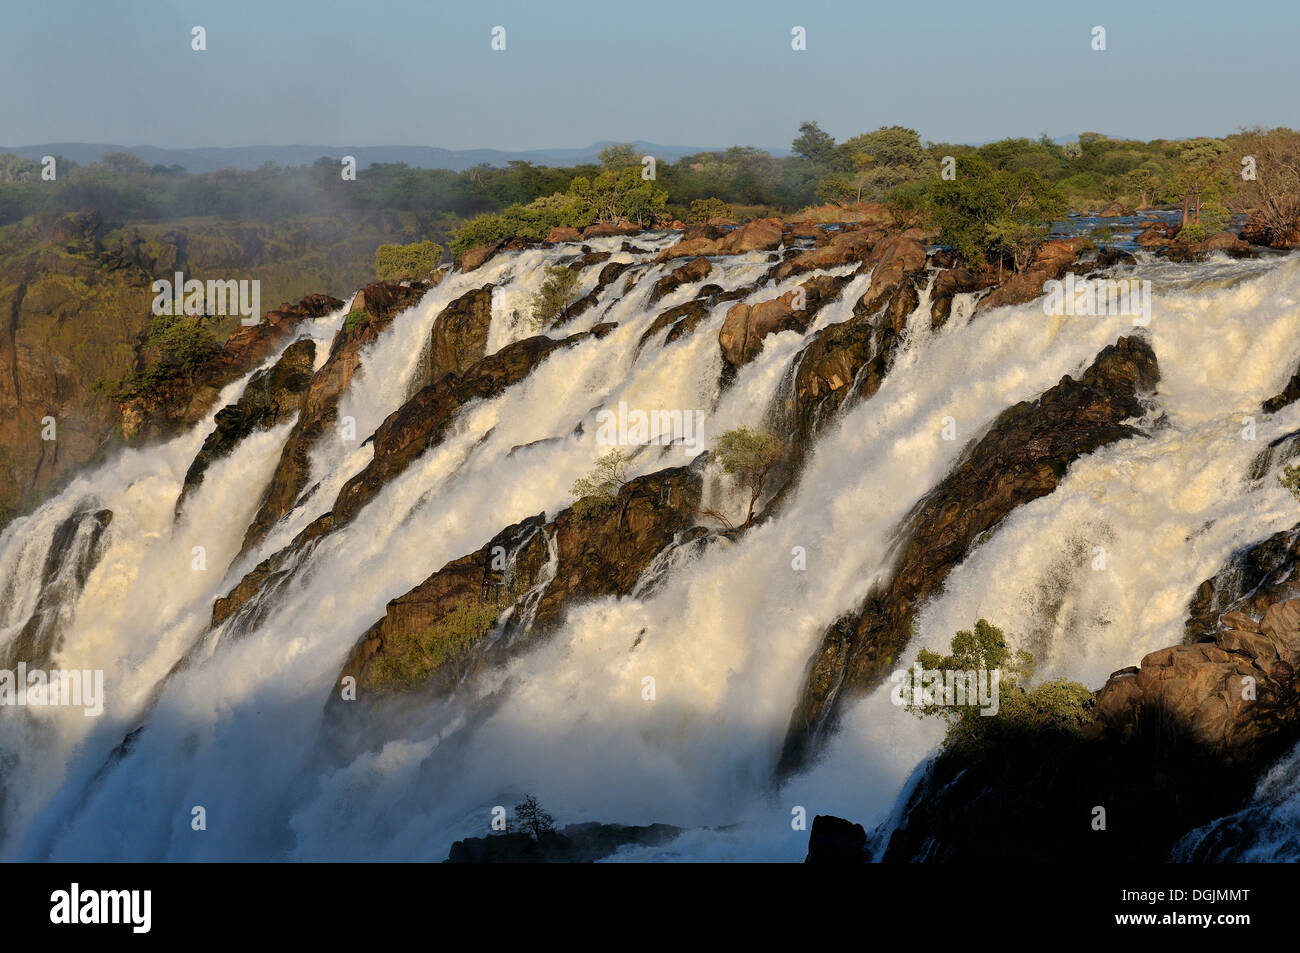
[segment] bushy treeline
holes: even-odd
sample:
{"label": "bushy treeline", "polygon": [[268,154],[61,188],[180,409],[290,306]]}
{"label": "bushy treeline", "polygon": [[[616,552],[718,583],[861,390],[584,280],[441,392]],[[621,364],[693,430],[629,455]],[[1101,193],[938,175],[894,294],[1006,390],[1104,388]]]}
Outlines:
{"label": "bushy treeline", "polygon": [[1268,236],[1286,236],[1300,223],[1300,171],[1300,134],[1287,129],[1253,130],[1222,138],[1136,142],[1089,132],[1068,143],[1015,137],[977,147],[922,141],[915,129],[888,126],[838,142],[814,122],[803,122],[787,157],[743,145],[650,164],[631,144],[611,146],[594,163],[555,169],[515,160],[502,168],[482,165],[459,172],[386,164],[359,169],[355,181],[344,181],[338,160],[324,157],[312,165],[289,168],[268,164],[256,170],[190,174],[175,166],[150,166],[130,154],[112,153],[87,166],[61,160],[55,182],[42,181],[38,163],[0,154],[0,225],[45,212],[97,209],[115,221],[157,221],[213,216],[249,222],[278,221],[297,215],[398,213],[417,235],[449,246],[454,253],[508,238],[540,240],[555,226],[578,228],[601,222],[638,224],[789,213],[819,203],[888,202],[901,218],[946,224],[947,239],[967,257],[1019,259],[1038,237],[1043,221],[1068,209],[1100,209],[1112,203],[1138,209],[1171,203],[1187,205],[1188,237],[1221,228],[1231,210],[1257,212]]}

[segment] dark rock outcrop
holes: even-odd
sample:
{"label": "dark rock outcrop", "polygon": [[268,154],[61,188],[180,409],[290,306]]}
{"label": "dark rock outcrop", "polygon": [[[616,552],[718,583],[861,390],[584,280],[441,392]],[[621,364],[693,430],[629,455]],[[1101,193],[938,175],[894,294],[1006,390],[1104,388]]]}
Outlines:
{"label": "dark rock outcrop", "polygon": [[950,570],[965,556],[973,542],[1018,506],[1052,492],[1074,460],[1105,445],[1140,433],[1123,421],[1143,415],[1139,394],[1153,389],[1159,377],[1155,356],[1145,340],[1125,337],[1103,351],[1077,381],[1067,376],[1033,402],[1023,402],[1005,410],[980,440],[969,447],[951,473],[918,503],[900,531],[899,555],[889,579],[870,593],[862,610],[832,623],[811,661],[804,687],[795,709],[782,753],[780,771],[787,772],[801,766],[847,696],[873,686],[906,644],[912,618],[923,601],[938,590]]}
{"label": "dark rock outcrop", "polygon": [[1220,252],[1232,258],[1245,258],[1254,257],[1256,253],[1251,248],[1249,244],[1232,232],[1222,231],[1195,242],[1190,242],[1179,240],[1165,244],[1160,253],[1171,260],[1179,262],[1194,262],[1203,260],[1213,253]]}
{"label": "dark rock outcrop", "polygon": [[429,365],[425,382],[434,382],[445,374],[462,372],[484,356],[491,321],[493,285],[489,284],[468,292],[449,303],[435,320],[431,331]]}
{"label": "dark rock outcrop", "polygon": [[649,304],[653,305],[666,295],[684,285],[698,282],[704,280],[712,269],[712,265],[706,257],[697,257],[676,268],[655,282],[648,300]]}
{"label": "dark rock outcrop", "polygon": [[257,565],[225,596],[214,602],[212,625],[217,627],[258,597],[264,600],[271,587],[279,584],[321,538],[351,520],[395,476],[422,453],[442,439],[458,411],[467,402],[493,396],[522,379],[551,353],[592,337],[601,337],[615,327],[611,323],[559,340],[540,335],[513,343],[476,363],[462,376],[448,374],[417,392],[383,422],[373,436],[374,452],[371,462],[342,487],[332,509],[309,524],[290,543]]}
{"label": "dark rock outcrop", "polygon": [[[569,306],[564,313],[555,323],[552,327],[561,327],[579,316],[595,305],[606,288],[630,267],[632,263],[620,262],[608,262],[601,268],[596,285],[589,293]],[[608,257],[607,253],[594,253],[599,255],[603,254]]]}
{"label": "dark rock outcrop", "polygon": [[1001,306],[1019,304],[1033,300],[1043,294],[1043,286],[1046,281],[1059,279],[1072,269],[1084,245],[1084,240],[1079,238],[1046,241],[1039,249],[1028,267],[1022,272],[1005,275],[989,294],[980,299],[976,306],[976,311],[980,312]]}
{"label": "dark rock outcrop", "polygon": [[457,411],[469,402],[494,396],[522,380],[555,351],[575,346],[588,339],[603,337],[614,325],[599,325],[591,330],[557,339],[541,335],[515,342],[476,362],[461,375],[446,374],[417,392],[379,426],[373,437],[374,454],[370,463],[342,487],[333,509],[336,522],[346,522],[412,461],[443,438]]}
{"label": "dark rock outcrop", "polygon": [[540,839],[523,832],[505,832],[480,838],[469,838],[453,843],[445,863],[591,863],[612,855],[625,846],[658,846],[669,842],[681,834],[682,829],[664,824],[630,826],[590,822],[567,826],[557,831],[543,832]]}
{"label": "dark rock outcrop", "polygon": [[219,410],[215,416],[215,428],[208,436],[188,469],[175,508],[178,516],[187,497],[202,481],[207,468],[215,461],[230,454],[241,441],[255,431],[270,429],[299,411],[303,396],[312,378],[316,346],[313,340],[304,338],[287,347],[275,365],[254,375],[237,401]]}
{"label": "dark rock outcrop", "polygon": [[831,864],[862,863],[868,859],[866,851],[868,842],[867,834],[861,825],[832,815],[816,815],[809,836],[809,845],[805,863]]}
{"label": "dark rock outcrop", "polygon": [[[629,481],[604,511],[580,513],[570,507],[548,523],[541,514],[505,529],[475,553],[450,562],[411,591],[389,603],[384,617],[363,634],[345,662],[339,678],[354,676],[359,694],[425,685],[445,691],[479,668],[504,660],[517,647],[539,637],[559,623],[566,608],[577,600],[630,593],[655,556],[694,526],[701,490],[701,475],[693,465],[663,470]],[[419,633],[434,633],[431,646],[416,658],[419,670],[411,671],[409,638]],[[457,613],[478,613],[478,630],[466,634],[446,624]]]}
{"label": "dark rock outcrop", "polygon": [[278,464],[256,514],[245,535],[241,555],[259,544],[277,522],[290,512],[308,483],[310,450],[327,428],[335,423],[339,401],[360,366],[360,351],[373,342],[400,312],[418,303],[428,288],[422,285],[409,286],[385,282],[367,285],[355,298],[352,311],[364,313],[365,319],[347,322],[335,335],[327,361],[313,377],[302,400],[299,417],[284,447]]}
{"label": "dark rock outcrop", "polygon": [[342,307],[344,301],[327,295],[317,294],[266,313],[263,321],[255,325],[234,327],[222,348],[213,359],[205,362],[194,376],[178,375],[173,381],[160,383],[146,396],[133,397],[119,403],[123,432],[138,440],[164,437],[196,423],[207,413],[225,386],[264,362],[281,342],[305,319],[322,317]]}
{"label": "dark rock outcrop", "polygon": [[752,251],[768,251],[780,248],[784,237],[783,224],[780,219],[768,218],[754,220],[716,238],[700,237],[684,239],[660,253],[654,261],[661,262],[684,257],[736,255]]}
{"label": "dark rock outcrop", "polygon": [[[725,363],[738,368],[757,356],[765,336],[787,330],[794,330],[803,333],[821,308],[837,298],[849,279],[820,275],[777,298],[751,305],[740,303],[729,309],[719,333],[719,342]],[[803,298],[803,308],[795,308],[798,298]]]}
{"label": "dark rock outcrop", "polygon": [[1178,851],[1181,860],[1232,860],[1242,844],[1233,827],[1264,773],[1300,740],[1300,582],[1293,577],[1300,560],[1299,526],[1237,552],[1216,576],[1202,584],[1191,604],[1186,643],[1149,653],[1139,666],[1117,671],[1096,694],[1089,722],[1080,733],[1014,731],[978,751],[945,750],[928,766],[903,807],[897,829],[875,833],[885,861],[971,861],[995,855],[1010,862],[1043,862],[1068,854],[1075,862],[1150,863],[1163,862],[1191,830],[1210,827]]}

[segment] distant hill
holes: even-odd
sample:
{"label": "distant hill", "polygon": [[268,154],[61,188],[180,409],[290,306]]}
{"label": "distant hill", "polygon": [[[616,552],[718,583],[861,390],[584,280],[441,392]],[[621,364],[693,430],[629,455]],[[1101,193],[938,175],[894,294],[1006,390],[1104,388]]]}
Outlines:
{"label": "distant hill", "polygon": [[[45,155],[58,155],[82,164],[96,161],[106,152],[131,152],[149,165],[179,165],[194,173],[210,172],[221,168],[254,169],[269,161],[286,166],[309,165],[323,156],[337,158],[346,155],[356,156],[359,169],[372,164],[403,162],[416,168],[438,168],[460,171],[485,163],[502,167],[512,160],[525,160],[539,165],[567,166],[596,161],[598,153],[614,141],[601,141],[582,148],[529,150],[515,152],[490,149],[451,150],[424,146],[372,146],[368,147],[309,145],[260,146],[169,149],[152,146],[130,146],[84,143],[49,143],[17,147],[0,147],[0,153],[9,152],[36,161]],[[639,141],[634,145],[659,159],[672,161],[715,147],[667,146]],[[778,150],[773,155],[787,155],[789,150]]]}

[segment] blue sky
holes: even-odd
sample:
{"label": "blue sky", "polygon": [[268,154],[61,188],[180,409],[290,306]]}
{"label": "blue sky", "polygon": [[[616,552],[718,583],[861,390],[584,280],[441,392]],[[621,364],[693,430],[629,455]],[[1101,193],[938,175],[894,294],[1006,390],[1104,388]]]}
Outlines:
{"label": "blue sky", "polygon": [[[815,119],[838,139],[895,122],[914,127],[930,141],[980,142],[1012,135],[1071,135],[1085,129],[1138,138],[1223,134],[1254,124],[1300,126],[1295,49],[1300,33],[1300,2],[1251,3],[946,0],[726,0],[533,0],[524,3],[487,0],[0,0],[0,144],[73,141],[182,147],[301,143],[519,149],[582,146],[599,139],[646,140],[666,145],[787,147],[802,119]],[[189,49],[193,25],[207,28],[207,51]],[[491,51],[491,28],[506,27],[506,51]],[[1091,50],[1091,29],[1106,27],[1107,51]],[[807,51],[791,50],[791,28],[806,28]]]}

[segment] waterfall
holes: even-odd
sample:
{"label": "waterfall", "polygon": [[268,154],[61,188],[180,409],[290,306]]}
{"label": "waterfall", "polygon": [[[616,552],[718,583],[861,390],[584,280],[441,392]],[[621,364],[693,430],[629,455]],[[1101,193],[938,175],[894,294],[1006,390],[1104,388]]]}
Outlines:
{"label": "waterfall", "polygon": [[[357,441],[326,433],[311,452],[310,492],[258,547],[231,566],[291,424],[253,435],[212,466],[175,524],[171,506],[213,416],[183,435],[99,465],[0,536],[0,651],[41,600],[40,575],[58,526],[78,511],[108,509],[114,516],[83,586],[67,590],[58,666],[105,670],[106,714],[0,709],[0,858],[76,860],[442,859],[455,839],[487,834],[492,808],[533,792],[561,821],[664,822],[690,829],[672,843],[627,854],[636,859],[802,859],[808,836],[790,823],[795,808],[882,822],[940,730],[896,708],[877,690],[852,707],[818,763],[777,790],[771,774],[808,659],[829,622],[856,605],[884,572],[898,523],[1008,405],[1035,397],[1132,329],[1124,318],[1046,317],[1039,302],[975,314],[969,296],[933,331],[925,292],[878,393],[845,406],[825,425],[779,513],[741,536],[664,551],[633,594],[573,604],[552,636],[435,704],[407,704],[379,730],[360,714],[325,714],[344,657],[389,602],[510,525],[542,512],[553,519],[598,455],[595,413],[618,406],[705,411],[704,449],[727,428],[761,425],[815,331],[848,318],[871,276],[856,276],[806,333],[776,333],[724,389],[717,335],[732,300],[716,304],[693,332],[665,345],[663,331],[637,346],[658,313],[693,299],[705,281],[728,290],[751,287],[772,265],[765,252],[715,259],[712,275],[648,305],[652,285],[680,261],[653,265],[612,237],[587,243],[632,266],[556,338],[613,321],[615,330],[554,352],[514,387],[462,409],[449,433],[383,488],[350,522],[322,538],[259,603],[206,636],[213,601],[332,506],[338,491],[374,454],[365,438],[409,396],[435,317],[460,294],[493,283],[488,353],[535,333],[522,318],[549,265],[576,260],[574,244],[499,254],[471,273],[452,273],[367,347],[338,414],[355,418]],[[1015,511],[959,565],[919,615],[909,657],[985,616],[1038,656],[1047,677],[1069,676],[1097,688],[1110,672],[1180,638],[1188,599],[1238,547],[1296,523],[1296,504],[1274,478],[1250,480],[1251,464],[1268,441],[1300,428],[1300,405],[1264,416],[1258,404],[1281,389],[1300,359],[1300,260],[1213,261],[1198,265],[1137,264],[1156,289],[1149,333],[1163,374],[1144,438],[1120,441],[1076,462],[1055,492]],[[631,477],[690,462],[682,447],[647,447],[631,455]],[[304,325],[322,357],[348,309]],[[801,281],[791,278],[738,300],[768,301]],[[676,239],[667,234],[632,239],[655,254]],[[1244,415],[1257,418],[1257,442],[1240,439]],[[239,396],[243,380],[227,387],[212,412]],[[202,658],[173,672],[177,662],[201,642]],[[944,417],[955,419],[959,439],[941,439]],[[192,830],[194,807],[205,809],[207,831]],[[596,268],[585,270],[579,294],[592,290]],[[1105,570],[1093,570],[1094,547],[1105,549]],[[207,569],[194,569],[194,547],[203,547]]]}

